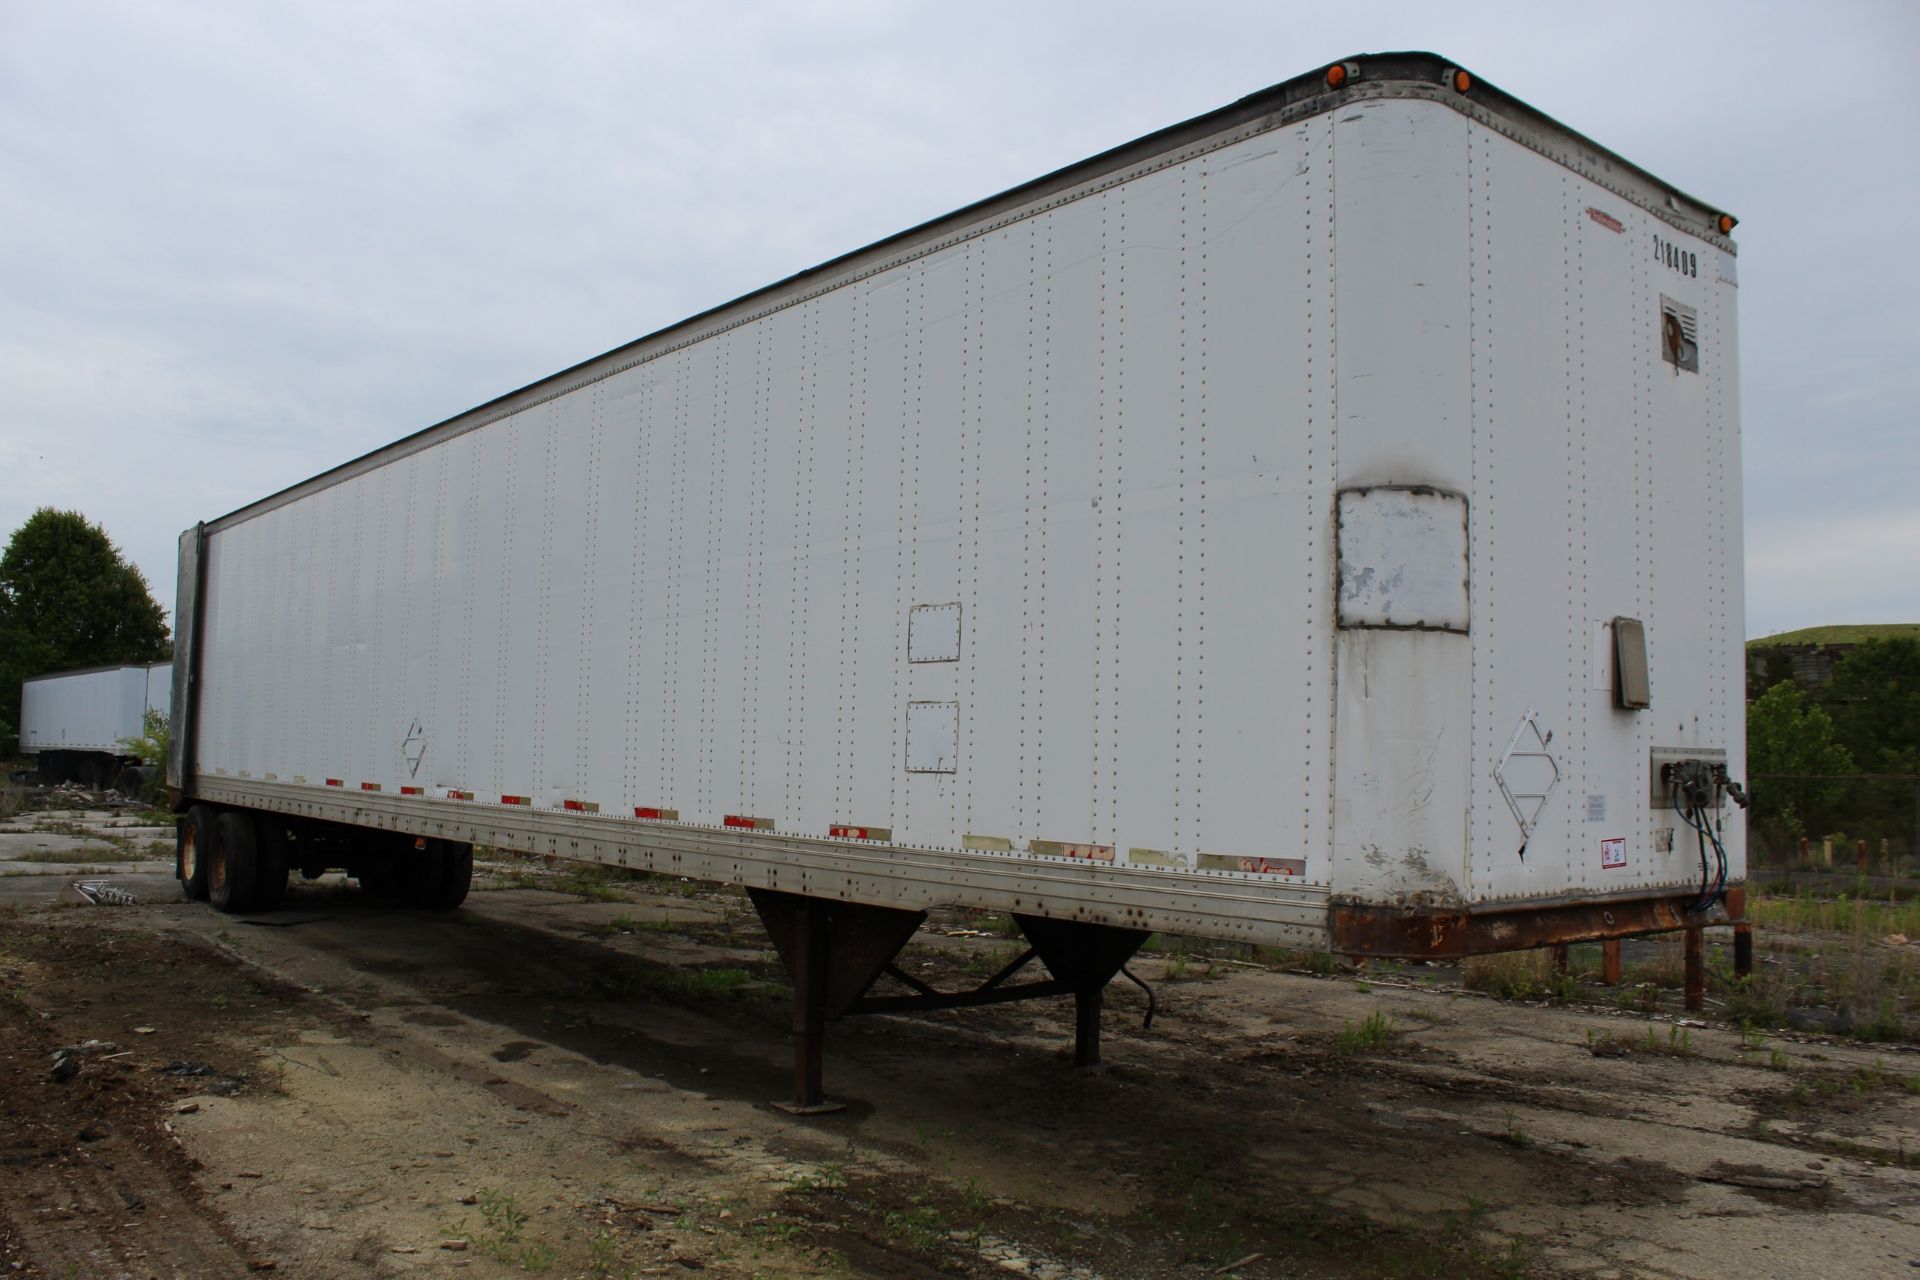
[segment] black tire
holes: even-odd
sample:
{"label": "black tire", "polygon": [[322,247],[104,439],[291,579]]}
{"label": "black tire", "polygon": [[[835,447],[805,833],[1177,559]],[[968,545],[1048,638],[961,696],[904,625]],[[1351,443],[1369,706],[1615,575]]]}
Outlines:
{"label": "black tire", "polygon": [[229,810],[220,814],[213,827],[213,837],[207,868],[207,896],[211,905],[224,913],[239,913],[251,909],[258,871],[257,845],[253,815],[243,811]]}
{"label": "black tire", "polygon": [[285,819],[276,814],[260,813],[255,816],[257,857],[253,909],[259,911],[273,911],[282,908],[288,884],[290,843]]}
{"label": "black tire", "polygon": [[472,845],[443,841],[434,841],[439,852],[440,878],[435,900],[431,904],[435,909],[451,910],[459,907],[467,897],[471,886],[473,866]]}
{"label": "black tire", "polygon": [[396,867],[391,859],[381,858],[375,861],[349,867],[349,874],[359,885],[362,892],[372,897],[381,898],[393,897],[399,890],[399,879]]}
{"label": "black tire", "polygon": [[409,839],[396,854],[396,886],[401,905],[411,908],[431,908],[437,905],[442,879],[441,842],[436,840],[417,840]]}
{"label": "black tire", "polygon": [[212,842],[217,810],[208,805],[194,805],[177,821],[176,876],[182,887],[183,896],[190,901],[205,901],[208,895],[207,878],[207,861]]}

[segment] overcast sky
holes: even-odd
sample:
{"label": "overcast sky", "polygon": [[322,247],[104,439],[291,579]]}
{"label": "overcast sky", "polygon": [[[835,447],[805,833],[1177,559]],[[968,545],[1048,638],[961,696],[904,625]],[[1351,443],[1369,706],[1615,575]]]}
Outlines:
{"label": "overcast sky", "polygon": [[817,262],[1347,54],[1404,47],[1440,52],[1696,196],[1739,215],[1749,635],[1820,623],[1920,620],[1920,287],[1913,212],[1920,206],[1920,6],[1914,3],[1561,5],[1196,3],[521,3],[162,3],[0,0],[0,537],[42,504],[77,509],[105,526],[171,608],[177,532],[483,401]]}

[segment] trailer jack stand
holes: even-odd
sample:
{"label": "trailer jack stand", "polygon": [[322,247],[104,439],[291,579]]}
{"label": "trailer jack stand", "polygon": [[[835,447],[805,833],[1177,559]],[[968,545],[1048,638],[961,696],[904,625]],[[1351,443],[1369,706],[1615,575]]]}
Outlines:
{"label": "trailer jack stand", "polygon": [[[794,1087],[792,1100],[773,1105],[792,1114],[815,1115],[844,1109],[825,1098],[823,1086],[825,1023],[854,1014],[929,1011],[1066,995],[1075,998],[1075,1066],[1092,1067],[1100,1062],[1099,1030],[1104,988],[1150,935],[1147,931],[1017,914],[1013,917],[1030,944],[1026,951],[973,991],[941,992],[900,969],[893,961],[926,918],[924,912],[869,906],[753,888],[748,892],[793,982]],[[1052,975],[1048,979],[1009,983],[1011,978],[1037,957]],[[866,994],[883,975],[892,977],[913,994],[876,996]]]}

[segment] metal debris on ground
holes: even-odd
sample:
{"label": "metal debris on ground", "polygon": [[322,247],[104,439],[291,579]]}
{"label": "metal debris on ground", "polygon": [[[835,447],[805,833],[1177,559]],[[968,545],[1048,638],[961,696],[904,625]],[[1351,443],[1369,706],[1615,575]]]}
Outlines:
{"label": "metal debris on ground", "polygon": [[103,881],[74,881],[71,887],[87,902],[96,905],[106,904],[110,905],[131,906],[138,905],[139,900],[137,896],[127,891],[115,887]]}

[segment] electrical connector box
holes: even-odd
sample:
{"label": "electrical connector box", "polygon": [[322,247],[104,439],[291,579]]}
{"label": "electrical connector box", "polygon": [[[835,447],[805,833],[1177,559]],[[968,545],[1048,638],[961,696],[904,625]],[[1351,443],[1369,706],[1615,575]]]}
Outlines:
{"label": "electrical connector box", "polygon": [[[1672,767],[1688,761],[1697,761],[1724,772],[1727,762],[1727,752],[1722,749],[1698,748],[1666,748],[1654,747],[1650,753],[1649,806],[1656,810],[1673,808],[1674,793],[1669,781],[1672,775]],[[1712,803],[1715,808],[1723,808],[1727,802],[1723,790],[1716,786]]]}

